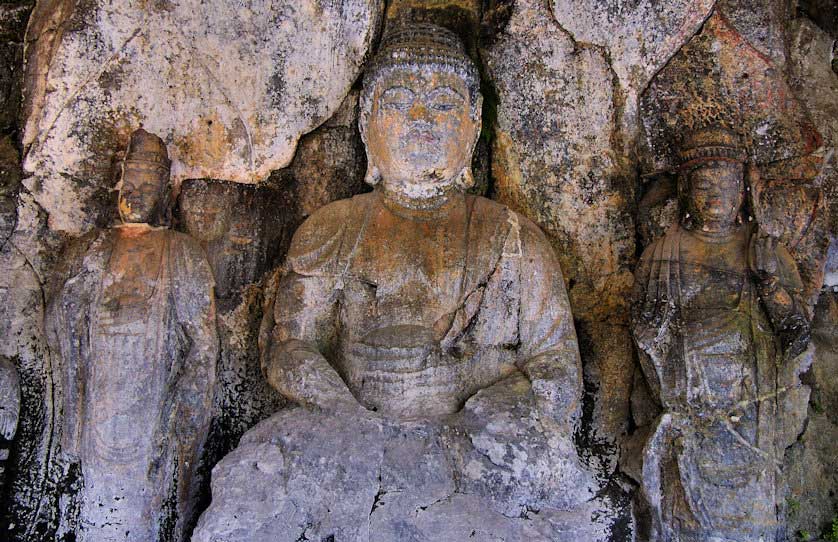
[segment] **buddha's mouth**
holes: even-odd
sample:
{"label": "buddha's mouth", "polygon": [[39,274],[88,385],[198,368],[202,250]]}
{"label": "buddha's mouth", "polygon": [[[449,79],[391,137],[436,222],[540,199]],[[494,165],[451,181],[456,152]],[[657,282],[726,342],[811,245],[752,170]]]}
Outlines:
{"label": "buddha's mouth", "polygon": [[439,141],[439,137],[435,133],[433,130],[425,128],[413,128],[408,131],[407,137],[411,141],[418,141],[424,143],[435,143]]}

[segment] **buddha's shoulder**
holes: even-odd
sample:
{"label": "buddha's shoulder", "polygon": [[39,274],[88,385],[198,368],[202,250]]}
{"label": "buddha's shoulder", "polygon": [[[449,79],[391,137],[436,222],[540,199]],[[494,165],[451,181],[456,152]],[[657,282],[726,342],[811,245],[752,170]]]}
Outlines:
{"label": "buddha's shoulder", "polygon": [[345,220],[351,219],[361,215],[375,196],[376,195],[371,192],[331,202],[313,212],[303,223],[298,230],[329,230],[336,226],[340,226]]}
{"label": "buddha's shoulder", "polygon": [[468,199],[472,209],[472,223],[480,225],[486,228],[498,228],[506,231],[511,235],[519,237],[522,242],[538,245],[549,245],[544,233],[534,222],[503,204],[484,197],[469,195]]}
{"label": "buddha's shoulder", "polygon": [[315,264],[315,260],[320,264],[326,263],[323,260],[335,255],[341,245],[341,241],[347,229],[358,228],[363,221],[364,214],[374,196],[373,192],[335,201],[320,208],[310,215],[295,232],[288,254],[288,261],[293,267],[308,268]]}

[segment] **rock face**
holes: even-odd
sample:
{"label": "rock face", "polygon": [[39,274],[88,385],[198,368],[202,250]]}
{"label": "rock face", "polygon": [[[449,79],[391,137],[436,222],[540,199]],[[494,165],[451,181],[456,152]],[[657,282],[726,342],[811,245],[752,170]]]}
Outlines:
{"label": "rock face", "polygon": [[[469,457],[451,451],[451,440],[467,445],[476,460],[490,464],[500,474],[508,469],[520,476],[539,475],[537,464],[512,443],[490,449],[488,457],[469,444],[466,436],[453,428],[426,422],[398,423],[373,416],[335,415],[295,408],[266,419],[243,437],[239,447],[222,461],[213,472],[213,502],[196,527],[194,542],[331,540],[360,541],[370,540],[455,541],[476,538],[483,540],[530,540],[548,542],[559,540],[606,540],[608,521],[603,521],[604,503],[597,499],[570,513],[548,509],[523,508],[516,515],[500,511],[484,496],[457,491],[459,476],[465,474],[455,462]],[[507,429],[517,430],[520,422],[514,415],[497,426],[474,433],[475,442],[493,442]],[[477,415],[471,405],[466,405],[464,416]],[[500,490],[500,480],[482,480]]]}
{"label": "rock face", "polygon": [[575,42],[567,31],[559,26],[541,1],[524,0],[514,3],[508,22],[494,41],[485,42],[483,54],[496,95],[492,153],[493,196],[538,224],[546,232],[561,262],[582,346],[590,422],[587,442],[596,448],[606,476],[613,470],[616,458],[614,444],[624,429],[633,363],[627,327],[626,298],[632,282],[631,267],[635,254],[634,236],[625,234],[633,229],[634,186],[624,133],[621,129],[619,80],[602,49]]}
{"label": "rock face", "polygon": [[826,32],[804,17],[791,24],[791,42],[789,58],[790,79],[795,93],[807,107],[824,139],[826,162],[820,178],[824,192],[828,218],[826,231],[831,243],[825,273],[824,288],[815,311],[813,326],[812,368],[803,378],[812,389],[806,429],[787,456],[787,476],[789,491],[787,505],[789,521],[787,531],[789,538],[806,531],[813,536],[832,531],[838,504],[834,490],[838,485],[835,475],[838,470],[834,448],[838,432],[835,401],[838,396],[835,377],[838,311],[835,289],[838,284],[838,261],[836,257],[838,229],[838,173],[836,169],[835,153],[838,148],[838,73],[835,69],[835,37],[838,33],[837,7],[828,3],[801,2]]}
{"label": "rock face", "polygon": [[618,78],[621,86],[628,94],[624,103],[630,116],[636,114],[637,98],[652,78],[668,61],[700,28],[716,3],[710,0],[688,0],[663,2],[659,0],[644,0],[636,2],[625,2],[620,0],[598,1],[551,0],[552,13],[559,24],[577,42],[600,46],[607,51],[611,66]]}
{"label": "rock face", "polygon": [[251,2],[244,6],[195,2],[122,2],[118,7],[108,2],[54,2],[41,4],[33,16],[27,58],[27,121],[24,135],[25,169],[34,176],[27,182],[41,206],[49,212],[51,228],[77,233],[91,223],[91,212],[82,205],[72,211],[61,206],[61,200],[71,195],[92,206],[112,163],[114,140],[121,140],[140,123],[171,143],[175,185],[183,178],[213,177],[248,183],[263,181],[271,171],[290,163],[298,138],[324,121],[338,108],[355,79],[376,33],[383,6],[380,0]]}
{"label": "rock face", "polygon": [[267,187],[213,180],[188,180],[182,184],[177,213],[180,228],[195,239],[205,252],[216,283],[215,288],[219,342],[219,354],[211,423],[200,469],[204,486],[208,485],[209,471],[216,462],[233,448],[245,431],[284,406],[284,400],[268,386],[260,367],[257,343],[258,329],[263,301],[263,284],[265,276],[290,237],[283,213],[275,212],[284,207],[284,199],[280,193]]}

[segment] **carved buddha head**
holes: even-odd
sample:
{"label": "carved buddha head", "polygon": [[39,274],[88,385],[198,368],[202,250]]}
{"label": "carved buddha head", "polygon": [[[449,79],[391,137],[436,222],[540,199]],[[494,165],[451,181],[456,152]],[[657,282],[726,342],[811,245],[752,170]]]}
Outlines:
{"label": "carved buddha head", "polygon": [[119,188],[118,206],[121,220],[125,223],[153,223],[159,219],[166,207],[170,167],[170,162],[165,144],[161,138],[140,128],[132,133],[124,161],[122,163],[122,172]]}
{"label": "carved buddha head", "polygon": [[463,44],[455,34],[441,27],[429,24],[417,24],[386,35],[379,52],[366,71],[360,109],[360,131],[367,150],[368,164],[367,182],[374,185],[381,182],[385,192],[407,206],[433,207],[435,201],[444,201],[447,194],[473,184],[470,168],[473,151],[480,131],[482,99],[479,90],[479,75],[476,67],[466,53]]}
{"label": "carved buddha head", "polygon": [[680,151],[681,165],[679,169],[679,193],[684,214],[684,224],[689,229],[726,230],[733,226],[739,218],[745,202],[746,186],[744,173],[746,154],[738,136],[731,130],[718,127],[712,127],[695,130],[687,134],[682,142]]}

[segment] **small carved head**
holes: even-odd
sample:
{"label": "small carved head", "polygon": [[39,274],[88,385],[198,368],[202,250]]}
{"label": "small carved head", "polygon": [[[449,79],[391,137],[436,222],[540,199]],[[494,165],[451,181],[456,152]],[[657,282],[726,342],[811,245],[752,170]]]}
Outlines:
{"label": "small carved head", "polygon": [[729,130],[717,127],[711,127],[692,131],[682,141],[680,153],[681,162],[678,186],[684,223],[690,229],[711,225],[725,229],[733,225],[741,215],[745,203],[746,187],[744,171],[746,159],[746,154],[737,135]]}
{"label": "small carved head", "polygon": [[220,181],[211,182],[201,179],[192,179],[184,182],[181,187],[179,197],[179,217],[185,227],[185,231],[198,240],[206,242],[214,241],[223,237],[231,228],[231,221],[233,209],[230,204],[236,200],[236,195],[227,183]]}
{"label": "small carved head", "polygon": [[122,166],[122,173],[119,185],[119,196],[118,203],[121,220],[125,223],[152,223],[160,219],[168,204],[167,197],[169,180],[170,162],[165,144],[161,138],[140,128],[132,133],[130,141]]}
{"label": "small carved head", "polygon": [[405,194],[412,199],[434,198],[456,188],[464,188],[473,183],[470,168],[472,156],[480,131],[482,99],[479,90],[479,75],[476,67],[465,51],[463,44],[454,33],[436,25],[417,24],[408,28],[395,31],[386,36],[378,54],[366,71],[360,109],[360,131],[367,150],[368,166],[367,182],[375,184],[382,180],[386,189]]}

